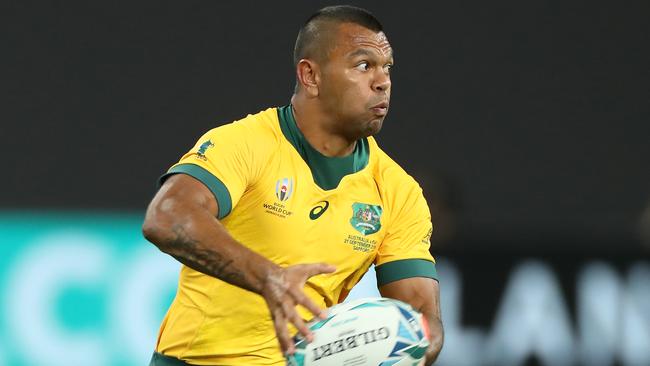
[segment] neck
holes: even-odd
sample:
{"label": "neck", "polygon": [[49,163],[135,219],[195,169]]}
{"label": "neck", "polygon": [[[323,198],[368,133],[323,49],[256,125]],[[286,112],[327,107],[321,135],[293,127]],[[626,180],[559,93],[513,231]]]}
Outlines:
{"label": "neck", "polygon": [[297,126],[312,147],[325,156],[330,157],[340,157],[349,155],[354,151],[356,144],[356,140],[350,140],[344,136],[334,131],[330,126],[334,125],[331,120],[331,117],[320,108],[318,104],[312,102],[299,94],[294,94],[291,99],[292,110]]}

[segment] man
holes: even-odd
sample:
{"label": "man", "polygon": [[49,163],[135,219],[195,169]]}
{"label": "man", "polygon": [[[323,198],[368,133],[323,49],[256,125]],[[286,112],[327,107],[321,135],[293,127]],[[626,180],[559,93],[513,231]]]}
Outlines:
{"label": "man", "polygon": [[162,324],[151,365],[283,365],[283,353],[295,352],[291,336],[297,330],[309,339],[313,337],[304,321],[324,314],[323,308],[342,302],[371,264],[375,263],[381,295],[406,301],[425,314],[431,330],[431,344],[426,363],[432,364],[443,345],[435,265],[428,250],[431,231],[430,215],[418,184],[381,150],[371,136],[379,131],[388,110],[391,87],[392,50],[379,22],[365,10],[348,6],[325,7],[310,18],[299,33],[294,51],[297,85],[289,106],[270,109],[212,130],[199,139],[195,147],[160,179],[164,182],[148,208],[142,231],[147,239],[184,264],[181,271],[178,292]]}

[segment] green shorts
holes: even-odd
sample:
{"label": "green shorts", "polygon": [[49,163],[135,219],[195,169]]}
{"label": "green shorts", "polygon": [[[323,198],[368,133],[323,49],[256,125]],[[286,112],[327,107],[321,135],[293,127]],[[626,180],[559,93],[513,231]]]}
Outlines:
{"label": "green shorts", "polygon": [[191,366],[191,365],[183,361],[173,357],[167,356],[157,352],[154,352],[150,362],[149,366]]}

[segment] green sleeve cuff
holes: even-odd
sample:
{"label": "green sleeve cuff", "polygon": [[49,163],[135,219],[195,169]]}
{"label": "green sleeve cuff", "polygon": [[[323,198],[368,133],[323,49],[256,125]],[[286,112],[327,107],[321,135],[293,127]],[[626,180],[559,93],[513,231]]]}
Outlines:
{"label": "green sleeve cuff", "polygon": [[230,194],[224,183],[203,167],[189,163],[184,164],[180,164],[173,167],[165,174],[159,178],[159,185],[162,185],[169,176],[180,173],[189,175],[202,182],[214,195],[217,201],[219,207],[218,218],[221,219],[228,215],[231,211],[232,207],[232,203]]}
{"label": "green sleeve cuff", "polygon": [[438,280],[437,272],[434,263],[430,261],[422,259],[405,259],[385,263],[376,267],[376,274],[378,287],[388,283],[407,278],[418,277],[426,277]]}

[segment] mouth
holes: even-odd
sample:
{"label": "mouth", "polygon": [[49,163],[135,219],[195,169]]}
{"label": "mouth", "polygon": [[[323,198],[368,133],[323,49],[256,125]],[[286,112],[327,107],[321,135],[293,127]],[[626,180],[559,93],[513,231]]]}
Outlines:
{"label": "mouth", "polygon": [[382,116],[386,115],[388,110],[389,104],[386,100],[375,105],[370,108],[376,115]]}

